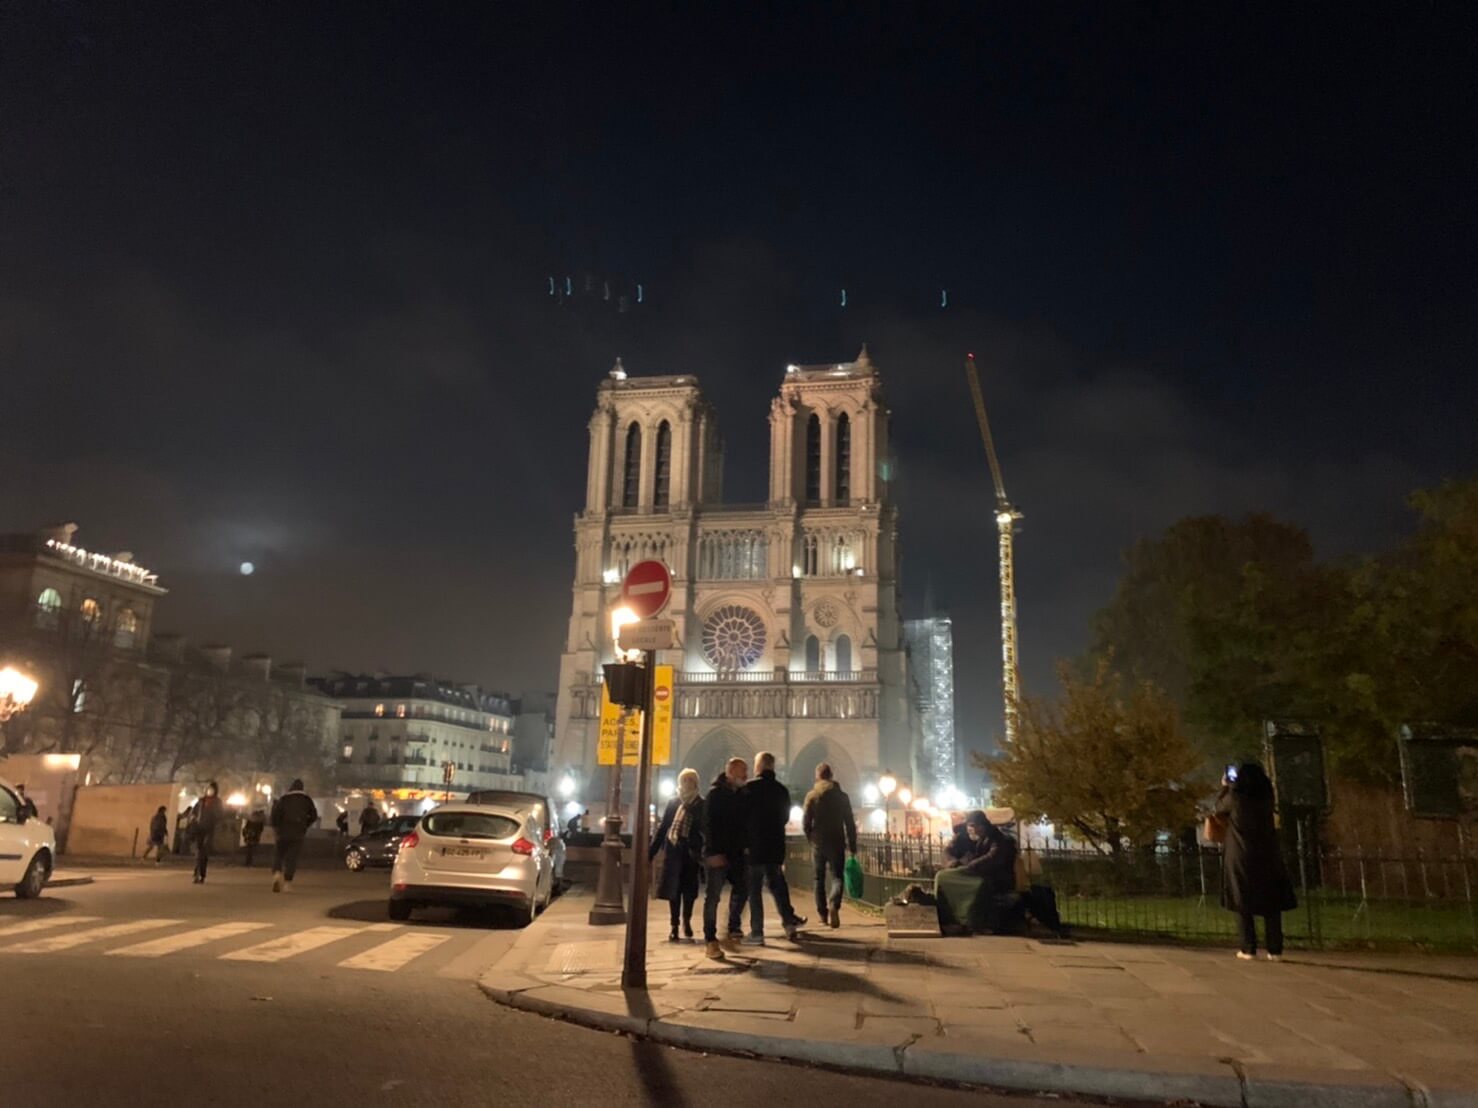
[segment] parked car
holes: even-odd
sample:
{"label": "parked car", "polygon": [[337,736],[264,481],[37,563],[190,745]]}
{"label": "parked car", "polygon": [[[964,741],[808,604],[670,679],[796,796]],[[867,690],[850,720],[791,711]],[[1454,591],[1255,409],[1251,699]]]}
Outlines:
{"label": "parked car", "polygon": [[531,922],[553,897],[555,880],[553,855],[544,842],[541,814],[536,803],[489,805],[451,804],[423,815],[418,827],[404,836],[394,862],[388,911],[391,920],[405,921],[416,908],[433,906],[504,907],[512,909],[523,924]]}
{"label": "parked car", "polygon": [[404,836],[415,828],[420,819],[419,816],[401,815],[391,817],[384,823],[370,832],[361,834],[350,840],[345,850],[344,863],[349,870],[357,872],[369,866],[392,866]]}
{"label": "parked car", "polygon": [[51,875],[55,856],[55,842],[52,827],[28,814],[25,805],[13,787],[6,781],[0,779],[0,887],[12,886],[18,898],[32,898],[40,895]]}
{"label": "parked car", "polygon": [[541,832],[545,845],[552,853],[555,871],[555,889],[556,895],[564,886],[564,879],[566,859],[566,844],[561,832],[561,826],[556,807],[550,798],[538,793],[507,790],[479,790],[470,792],[467,803],[472,804],[502,805],[506,804],[519,805],[533,804],[538,806]]}

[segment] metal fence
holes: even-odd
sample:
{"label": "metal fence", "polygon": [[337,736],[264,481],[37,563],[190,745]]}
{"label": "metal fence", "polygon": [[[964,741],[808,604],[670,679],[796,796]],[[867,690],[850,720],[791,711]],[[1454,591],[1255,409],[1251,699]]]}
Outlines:
{"label": "metal fence", "polygon": [[[1401,854],[1292,845],[1286,860],[1299,897],[1299,907],[1284,917],[1288,945],[1310,948],[1352,946],[1478,951],[1478,907],[1475,903],[1478,860],[1460,855]],[[1163,843],[1152,848],[1111,854],[1076,844],[1037,842],[1022,848],[1021,855],[1030,883],[1052,887],[1064,922],[1081,932],[1110,937],[1234,942],[1238,932],[1237,917],[1220,906],[1223,854],[1219,848]],[[863,903],[880,906],[912,884],[931,887],[934,874],[946,863],[946,838],[870,834],[859,836],[859,856],[865,873]],[[788,863],[795,884],[810,885],[813,873],[809,845],[792,839]]]}

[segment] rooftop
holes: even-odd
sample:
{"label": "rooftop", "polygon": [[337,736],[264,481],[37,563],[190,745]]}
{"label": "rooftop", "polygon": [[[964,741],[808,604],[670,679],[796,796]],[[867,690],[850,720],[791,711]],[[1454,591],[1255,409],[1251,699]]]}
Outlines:
{"label": "rooftop", "polygon": [[326,676],[311,678],[308,683],[336,699],[411,700],[429,700],[495,715],[508,716],[513,714],[510,698],[504,694],[488,692],[475,684],[460,684],[435,678],[428,674],[402,675],[335,673]]}
{"label": "rooftop", "polygon": [[798,380],[809,381],[869,377],[877,375],[877,369],[872,361],[864,344],[856,359],[850,362],[815,364],[791,364],[786,367],[786,381]]}
{"label": "rooftop", "polygon": [[90,573],[123,582],[162,595],[167,591],[158,584],[158,575],[134,562],[131,552],[118,552],[111,555],[90,551],[74,545],[70,541],[77,529],[74,523],[33,533],[17,533],[0,535],[0,552],[26,554],[57,559]]}

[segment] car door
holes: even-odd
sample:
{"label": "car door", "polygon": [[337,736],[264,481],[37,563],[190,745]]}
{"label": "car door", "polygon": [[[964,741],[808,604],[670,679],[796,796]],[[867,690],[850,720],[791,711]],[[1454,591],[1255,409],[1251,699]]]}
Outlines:
{"label": "car door", "polygon": [[17,795],[4,786],[0,786],[0,886],[8,886],[20,882],[31,856],[30,837],[20,819],[20,803]]}

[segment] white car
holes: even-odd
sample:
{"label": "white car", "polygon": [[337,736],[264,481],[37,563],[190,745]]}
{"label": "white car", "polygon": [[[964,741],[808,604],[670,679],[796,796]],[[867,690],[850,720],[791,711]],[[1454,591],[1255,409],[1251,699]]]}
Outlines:
{"label": "white car", "polygon": [[55,856],[55,842],[52,828],[40,820],[27,815],[24,803],[11,785],[0,779],[0,888],[12,885],[18,898],[30,898],[39,896],[51,875]]}
{"label": "white car", "polygon": [[553,897],[555,878],[553,855],[545,843],[537,803],[488,805],[452,804],[424,814],[418,827],[401,840],[392,873],[389,913],[392,920],[407,920],[414,908],[434,906],[501,906],[513,909],[521,923],[531,922]]}

